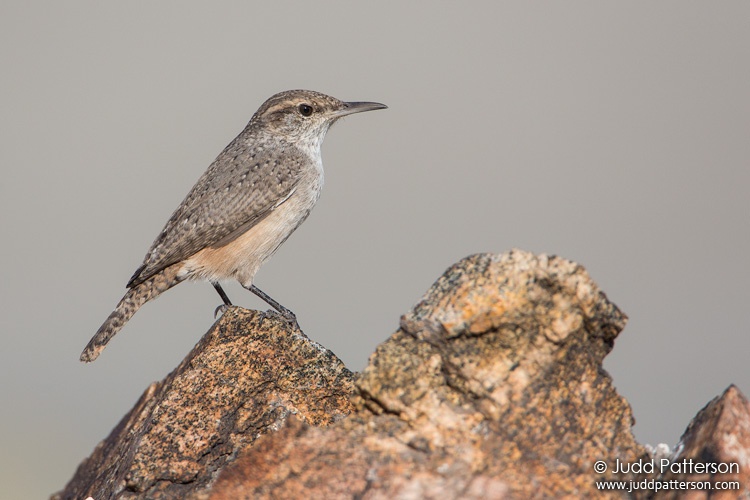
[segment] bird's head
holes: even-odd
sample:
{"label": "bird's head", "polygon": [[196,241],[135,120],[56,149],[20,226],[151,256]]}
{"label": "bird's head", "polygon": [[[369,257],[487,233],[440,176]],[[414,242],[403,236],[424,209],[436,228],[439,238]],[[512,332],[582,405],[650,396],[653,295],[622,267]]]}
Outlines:
{"label": "bird's head", "polygon": [[384,104],[372,102],[344,102],[330,96],[318,92],[305,90],[292,90],[279,93],[268,99],[258,110],[250,121],[250,125],[259,126],[270,132],[284,137],[292,141],[301,141],[321,144],[329,128],[335,121],[344,116],[360,112],[388,108]]}

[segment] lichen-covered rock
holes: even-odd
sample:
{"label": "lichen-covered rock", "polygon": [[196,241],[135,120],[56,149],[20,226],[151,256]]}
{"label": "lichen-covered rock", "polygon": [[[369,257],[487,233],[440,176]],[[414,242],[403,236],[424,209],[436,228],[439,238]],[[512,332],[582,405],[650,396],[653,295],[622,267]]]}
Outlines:
{"label": "lichen-covered rock", "polygon": [[133,498],[182,498],[202,491],[214,478],[216,473],[241,450],[250,447],[261,435],[278,430],[291,415],[310,425],[327,425],[343,418],[351,411],[350,395],[353,391],[352,375],[332,353],[309,339],[274,313],[253,312],[233,307],[228,309],[179,366],[162,381],[151,385],[131,411],[82,464],[64,490],[54,495],[53,499],[84,499],[90,496],[97,500]]}
{"label": "lichen-covered rock", "polygon": [[[632,414],[626,401],[617,394],[601,364],[627,320],[579,265],[561,258],[516,251],[501,255],[478,254],[453,265],[401,321],[400,328],[374,352],[365,370],[354,378],[335,356],[273,314],[230,308],[174,372],[163,381],[152,385],[107,439],[99,445],[56,499],[187,498],[197,500],[275,498],[417,498],[557,498],[620,497],[623,493],[597,491],[595,481],[641,479],[624,474],[595,474],[595,461],[632,463],[649,457],[631,436]],[[687,433],[683,454],[709,453],[744,461],[747,456],[747,401],[729,390],[721,401],[708,406]]]}
{"label": "lichen-covered rock", "polygon": [[209,493],[199,495],[215,500],[245,498],[491,498],[602,497],[594,482],[609,477],[593,473],[595,460],[632,462],[646,453],[631,436],[632,414],[626,401],[617,394],[601,364],[627,319],[601,292],[581,266],[561,258],[516,251],[502,255],[474,255],[451,267],[401,321],[401,328],[373,354],[366,369],[356,380],[355,410],[347,419],[326,428],[315,428],[292,418],[278,432],[264,436],[221,472]]}
{"label": "lichen-covered rock", "polygon": [[[667,472],[658,479],[665,484],[671,481],[693,484],[691,485],[724,483],[713,488],[697,490],[677,489],[663,490],[647,498],[664,499],[722,499],[750,498],[750,403],[736,386],[731,385],[722,394],[711,401],[695,416],[683,435]],[[727,467],[728,473],[695,472],[699,469],[694,464],[715,464],[717,472]],[[735,482],[740,488],[735,488],[728,482]]]}

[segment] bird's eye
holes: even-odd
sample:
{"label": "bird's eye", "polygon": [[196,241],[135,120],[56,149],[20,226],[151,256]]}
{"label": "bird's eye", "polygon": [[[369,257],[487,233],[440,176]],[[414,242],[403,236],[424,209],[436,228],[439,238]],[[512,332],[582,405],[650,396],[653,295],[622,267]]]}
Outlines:
{"label": "bird's eye", "polygon": [[307,104],[300,104],[298,107],[300,114],[306,117],[308,117],[312,115],[313,111],[313,107]]}

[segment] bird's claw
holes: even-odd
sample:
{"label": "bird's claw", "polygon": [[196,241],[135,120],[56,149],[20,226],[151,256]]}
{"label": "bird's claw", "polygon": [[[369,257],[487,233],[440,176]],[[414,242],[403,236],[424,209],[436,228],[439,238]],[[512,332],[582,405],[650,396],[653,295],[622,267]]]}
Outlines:
{"label": "bird's claw", "polygon": [[285,310],[278,311],[282,318],[289,323],[292,327],[296,329],[300,329],[296,316],[292,311],[288,309],[283,309]]}
{"label": "bird's claw", "polygon": [[225,304],[222,304],[216,308],[214,312],[214,316],[215,320],[219,315],[222,315],[228,310],[229,306]]}

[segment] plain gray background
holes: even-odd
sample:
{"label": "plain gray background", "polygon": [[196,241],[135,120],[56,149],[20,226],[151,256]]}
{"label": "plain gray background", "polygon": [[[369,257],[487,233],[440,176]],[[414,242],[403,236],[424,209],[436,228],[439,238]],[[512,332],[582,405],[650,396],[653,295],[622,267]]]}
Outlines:
{"label": "plain gray background", "polygon": [[[747,324],[749,265],[750,4],[746,2],[629,2],[483,3],[219,2],[5,2],[0,6],[0,138],[2,253],[0,385],[0,483],[7,498],[41,498],[63,487],[81,460],[104,438],[150,383],[167,375],[210,327],[219,298],[209,284],[183,284],[143,308],[92,366],[78,363],[79,353],[125,291],[124,285],[169,216],[198,177],[268,96],[282,90],[305,87],[345,99],[385,102],[391,109],[350,117],[330,130],[323,149],[327,185],[312,215],[258,275],[256,284],[296,312],[306,334],[333,350],[354,370],[362,369],[373,349],[397,328],[399,319],[450,264],[474,252],[504,252],[514,247],[564,256],[581,263],[631,320],[604,364],[637,416],[636,434],[642,442],[674,444],[696,411],[733,382],[750,392]],[[235,284],[226,288],[235,303],[256,309],[266,306]]]}

